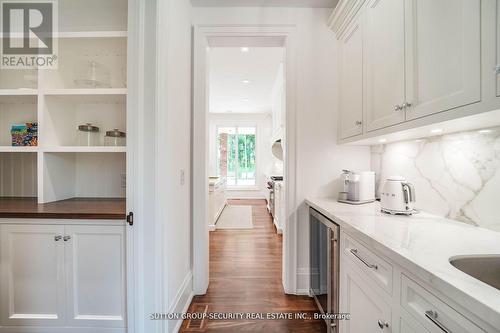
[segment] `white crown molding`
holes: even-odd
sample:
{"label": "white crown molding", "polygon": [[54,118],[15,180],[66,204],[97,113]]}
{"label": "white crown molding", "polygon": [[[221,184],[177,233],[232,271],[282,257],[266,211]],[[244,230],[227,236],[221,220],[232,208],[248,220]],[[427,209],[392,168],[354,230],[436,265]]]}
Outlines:
{"label": "white crown molding", "polygon": [[191,0],[192,7],[285,7],[308,8],[334,8],[336,4],[337,0]]}
{"label": "white crown molding", "polygon": [[358,12],[361,7],[362,7],[366,0],[340,0],[338,4],[333,11],[328,21],[328,26],[333,30],[336,35],[339,40],[346,29],[349,24]]}

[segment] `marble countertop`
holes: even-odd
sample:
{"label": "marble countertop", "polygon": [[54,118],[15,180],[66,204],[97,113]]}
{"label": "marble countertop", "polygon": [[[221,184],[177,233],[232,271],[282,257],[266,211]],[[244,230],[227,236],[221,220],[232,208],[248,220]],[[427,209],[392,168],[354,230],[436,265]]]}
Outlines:
{"label": "marble countertop", "polygon": [[339,203],[333,199],[325,198],[310,198],[305,202],[341,226],[341,230],[361,240],[392,260],[399,265],[417,276],[457,303],[483,320],[495,327],[500,327],[500,291],[458,270],[449,263],[450,258],[458,256],[483,255],[500,255],[500,233],[493,231],[440,217],[422,212],[411,216],[395,216],[382,213],[378,202],[356,206]]}

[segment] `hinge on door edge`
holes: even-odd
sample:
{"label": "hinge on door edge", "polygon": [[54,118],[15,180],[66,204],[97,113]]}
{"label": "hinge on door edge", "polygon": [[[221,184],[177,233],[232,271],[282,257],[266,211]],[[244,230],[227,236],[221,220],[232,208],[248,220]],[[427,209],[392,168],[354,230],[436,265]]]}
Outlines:
{"label": "hinge on door edge", "polygon": [[134,222],[133,212],[129,212],[126,218],[127,223],[131,226],[133,226]]}

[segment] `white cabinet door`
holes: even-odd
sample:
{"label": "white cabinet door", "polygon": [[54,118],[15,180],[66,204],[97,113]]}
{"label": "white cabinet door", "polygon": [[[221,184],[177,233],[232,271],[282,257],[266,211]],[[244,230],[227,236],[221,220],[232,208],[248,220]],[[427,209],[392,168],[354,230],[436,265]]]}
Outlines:
{"label": "white cabinet door", "polygon": [[414,119],[481,101],[481,11],[480,0],[405,0],[406,14],[406,55],[407,73],[406,101],[412,105],[406,109],[407,120]]}
{"label": "white cabinet door", "polygon": [[64,315],[64,244],[61,238],[64,232],[64,227],[55,225],[0,225],[0,317],[1,325],[8,326],[62,326],[65,320]]}
{"label": "white cabinet door", "polygon": [[[344,333],[377,332],[392,332],[391,310],[390,306],[386,303],[380,295],[383,291],[377,287],[361,279],[360,273],[353,270],[348,264],[343,262],[340,293],[341,295],[341,312],[350,313],[350,320],[343,321],[341,324]],[[380,290],[380,292],[375,291]]]}
{"label": "white cabinet door", "polygon": [[66,254],[67,304],[68,326],[117,327],[125,327],[126,304],[125,293],[125,232],[124,227],[118,226],[66,226],[65,235],[71,238],[65,238]]}
{"label": "white cabinet door", "polygon": [[340,117],[340,137],[343,139],[362,134],[363,104],[363,37],[362,22],[363,16],[359,16],[352,24],[341,41],[340,70],[340,98],[339,109]]}
{"label": "white cabinet door", "polygon": [[367,131],[371,131],[397,124],[405,121],[405,110],[400,108],[405,102],[405,65],[404,0],[371,0],[366,8],[365,17],[366,26],[364,42],[365,48],[364,52],[365,74],[364,86],[366,91],[365,98],[365,127]]}
{"label": "white cabinet door", "polygon": [[411,315],[407,314],[404,310],[400,309],[401,313],[400,321],[400,325],[399,332],[402,333],[429,333],[429,330],[428,330],[418,323]]}

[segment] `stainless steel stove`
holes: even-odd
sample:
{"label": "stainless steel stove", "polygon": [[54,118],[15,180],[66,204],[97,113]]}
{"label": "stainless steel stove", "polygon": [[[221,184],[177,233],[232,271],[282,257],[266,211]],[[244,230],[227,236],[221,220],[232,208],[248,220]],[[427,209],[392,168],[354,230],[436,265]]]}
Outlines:
{"label": "stainless steel stove", "polygon": [[268,209],[270,213],[273,217],[274,219],[275,211],[275,182],[279,181],[283,181],[283,176],[271,176],[269,177],[270,181],[267,182],[267,188],[269,191],[269,196]]}

